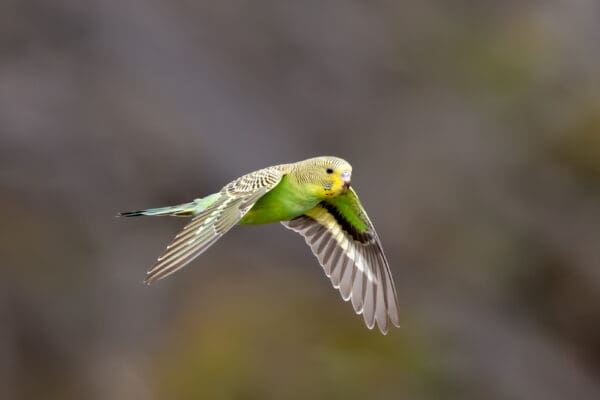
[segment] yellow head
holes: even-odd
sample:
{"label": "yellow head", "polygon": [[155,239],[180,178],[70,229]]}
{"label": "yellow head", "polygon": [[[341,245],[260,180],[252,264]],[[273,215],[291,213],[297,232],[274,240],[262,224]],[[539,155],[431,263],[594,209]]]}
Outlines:
{"label": "yellow head", "polygon": [[298,181],[309,186],[311,191],[317,197],[323,199],[335,197],[344,192],[350,187],[352,168],[348,162],[340,158],[329,156],[323,156],[309,159],[296,163],[296,167],[295,174]]}

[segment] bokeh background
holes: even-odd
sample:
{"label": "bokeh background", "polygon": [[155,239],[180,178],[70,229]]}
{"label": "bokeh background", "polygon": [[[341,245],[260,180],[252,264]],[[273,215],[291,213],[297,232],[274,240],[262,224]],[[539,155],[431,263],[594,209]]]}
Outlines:
{"label": "bokeh background", "polygon": [[[280,2],[163,0],[85,1],[2,0],[0,10],[0,398],[9,399],[599,399],[600,390],[600,3],[595,1],[332,1]],[[341,156],[354,164],[353,182],[381,235],[398,286],[403,326],[385,336],[369,330],[332,288],[302,238],[278,225],[236,228],[189,267],[150,288],[142,283],[145,272],[185,221],[166,218],[114,219],[118,211],[179,203],[213,192],[233,178],[261,167],[326,154]]]}

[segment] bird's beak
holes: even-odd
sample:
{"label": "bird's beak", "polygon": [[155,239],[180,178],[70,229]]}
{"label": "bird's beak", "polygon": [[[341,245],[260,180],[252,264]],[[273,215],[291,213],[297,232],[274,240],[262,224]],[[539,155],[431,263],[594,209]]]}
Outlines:
{"label": "bird's beak", "polygon": [[341,173],[341,177],[343,184],[344,189],[346,190],[350,187],[351,181],[351,171],[345,171]]}

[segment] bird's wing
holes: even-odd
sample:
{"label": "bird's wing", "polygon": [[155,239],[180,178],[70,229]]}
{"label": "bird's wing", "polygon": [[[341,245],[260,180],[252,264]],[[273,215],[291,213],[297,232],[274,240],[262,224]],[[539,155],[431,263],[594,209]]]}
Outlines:
{"label": "bird's wing", "polygon": [[346,193],[332,199],[324,201],[303,215],[290,221],[281,222],[284,226],[301,234],[319,261],[334,287],[338,289],[345,301],[351,300],[355,311],[362,314],[367,326],[372,329],[376,322],[381,332],[385,334],[388,328],[388,318],[395,326],[399,326],[398,305],[395,287],[388,261],[383,251],[379,237],[353,189],[349,189]]}
{"label": "bird's wing", "polygon": [[236,224],[255,203],[259,199],[278,184],[284,174],[284,168],[280,166],[275,166],[256,171],[238,178],[227,185],[219,192],[219,197],[201,213],[195,216],[192,220],[173,240],[167,247],[166,251],[160,256],[154,266],[148,270],[145,282],[149,284],[165,277],[179,270],[201,254]]}

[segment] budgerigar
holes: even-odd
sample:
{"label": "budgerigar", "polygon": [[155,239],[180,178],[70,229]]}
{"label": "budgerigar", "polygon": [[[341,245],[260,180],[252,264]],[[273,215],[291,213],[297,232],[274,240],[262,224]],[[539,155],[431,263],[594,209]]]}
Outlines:
{"label": "budgerigar", "polygon": [[326,156],[313,158],[298,162],[268,167],[242,176],[226,185],[217,193],[180,205],[120,213],[119,216],[129,217],[146,215],[153,216],[164,215],[192,217],[191,222],[177,235],[147,274],[145,282],[149,284],[173,273],[186,265],[202,253],[235,225],[250,225],[280,222],[286,227],[302,235],[330,279],[334,288],[338,289],[345,301],[350,300],[356,313],[362,314],[368,328],[372,329],[376,323],[383,334],[387,333],[388,321],[399,327],[398,304],[393,278],[379,238],[356,193],[350,186],[352,169],[351,165],[341,158]]}

